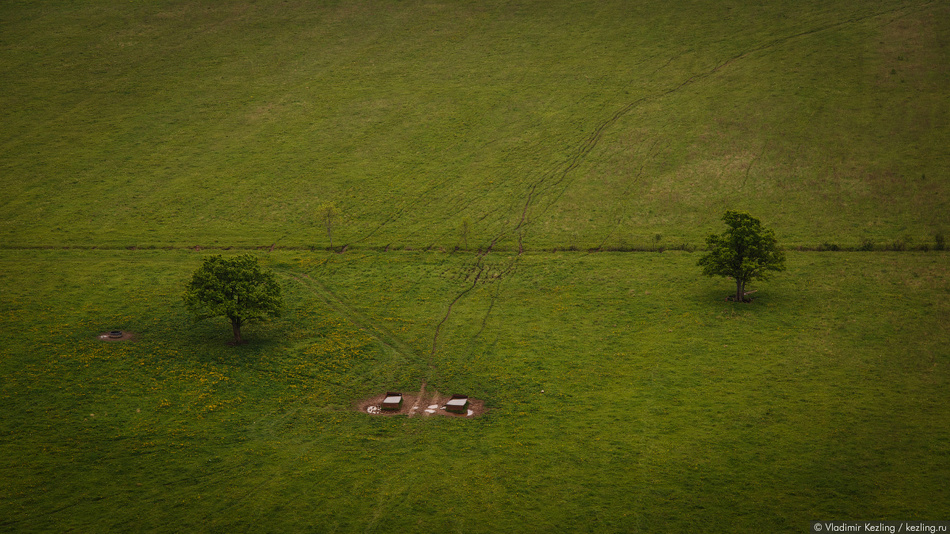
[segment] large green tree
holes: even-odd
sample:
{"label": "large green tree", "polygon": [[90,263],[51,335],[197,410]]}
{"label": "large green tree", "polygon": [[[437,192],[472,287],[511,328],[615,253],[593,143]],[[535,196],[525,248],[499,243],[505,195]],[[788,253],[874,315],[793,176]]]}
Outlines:
{"label": "large green tree", "polygon": [[240,329],[246,322],[279,316],[282,304],[280,288],[273,273],[262,269],[256,257],[246,254],[238,257],[226,259],[219,255],[207,258],[199,268],[195,271],[183,297],[185,303],[189,310],[200,319],[224,316],[231,322],[236,345],[242,343]]}
{"label": "large green tree", "polygon": [[785,270],[785,253],[778,244],[773,230],[764,228],[758,219],[746,213],[729,210],[722,217],[728,228],[723,234],[711,234],[705,239],[709,252],[699,259],[698,263],[703,269],[703,274],[709,276],[722,276],[734,279],[736,283],[736,302],[744,301],[746,283],[752,280],[763,280],[769,278],[772,273]]}

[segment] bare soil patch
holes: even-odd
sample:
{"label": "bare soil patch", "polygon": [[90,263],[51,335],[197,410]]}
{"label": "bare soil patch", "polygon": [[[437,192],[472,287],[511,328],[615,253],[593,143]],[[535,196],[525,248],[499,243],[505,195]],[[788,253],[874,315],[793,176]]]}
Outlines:
{"label": "bare soil patch", "polygon": [[381,415],[385,416],[398,415],[414,416],[418,415],[425,416],[437,415],[462,418],[482,416],[487,411],[484,400],[469,398],[468,412],[464,414],[445,411],[445,404],[452,396],[438,393],[421,391],[422,395],[414,394],[403,394],[402,408],[398,411],[382,410],[382,404],[385,397],[385,393],[361,400],[355,404],[358,411],[372,415]]}
{"label": "bare soil patch", "polygon": [[136,339],[135,333],[126,331],[121,331],[121,335],[117,336],[112,332],[116,331],[107,331],[99,334],[97,337],[99,340],[112,342],[119,341],[132,341]]}
{"label": "bare soil patch", "polygon": [[403,402],[400,410],[382,410],[382,403],[386,396],[384,393],[360,401],[356,404],[359,411],[373,415],[382,415],[386,416],[397,415],[409,415],[418,400],[418,395],[404,394],[402,396]]}

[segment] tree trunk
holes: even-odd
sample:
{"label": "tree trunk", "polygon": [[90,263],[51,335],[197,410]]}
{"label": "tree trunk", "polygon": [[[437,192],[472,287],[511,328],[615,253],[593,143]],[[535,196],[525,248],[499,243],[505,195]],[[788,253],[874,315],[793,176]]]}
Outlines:
{"label": "tree trunk", "polygon": [[737,290],[736,297],[736,302],[744,302],[744,287],[745,281],[736,277]]}
{"label": "tree trunk", "polygon": [[232,318],[231,320],[234,337],[234,344],[242,344],[243,342],[240,332],[241,323],[240,319]]}

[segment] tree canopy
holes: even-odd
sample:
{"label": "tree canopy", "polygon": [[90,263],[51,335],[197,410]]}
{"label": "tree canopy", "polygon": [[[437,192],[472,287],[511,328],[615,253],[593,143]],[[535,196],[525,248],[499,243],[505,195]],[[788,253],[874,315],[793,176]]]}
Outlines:
{"label": "tree canopy", "polygon": [[745,284],[752,280],[764,280],[770,277],[772,273],[785,270],[785,253],[778,244],[773,230],[764,228],[758,219],[746,213],[727,210],[722,219],[729,228],[722,234],[711,234],[705,239],[709,252],[699,259],[698,263],[703,269],[703,274],[709,276],[722,276],[732,278],[736,281],[736,301],[741,302],[745,300]]}
{"label": "tree canopy", "polygon": [[200,319],[224,316],[230,320],[234,336],[234,342],[238,344],[243,342],[240,331],[242,325],[249,321],[279,316],[282,304],[280,288],[273,273],[261,268],[257,259],[249,254],[227,259],[217,255],[207,258],[201,266],[195,271],[183,297],[185,303],[189,310]]}

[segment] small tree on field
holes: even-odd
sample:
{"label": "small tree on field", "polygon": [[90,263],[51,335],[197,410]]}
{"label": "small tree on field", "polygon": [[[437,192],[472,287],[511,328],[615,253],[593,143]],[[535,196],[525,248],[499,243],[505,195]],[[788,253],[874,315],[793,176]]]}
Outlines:
{"label": "small tree on field", "polygon": [[749,281],[767,279],[772,273],[785,270],[785,253],[778,245],[773,231],[762,227],[759,220],[746,213],[729,210],[724,213],[723,220],[729,228],[721,235],[712,234],[707,237],[706,242],[709,252],[699,259],[698,263],[703,269],[703,274],[709,276],[722,276],[732,278],[736,281],[736,301],[744,301],[745,285]]}
{"label": "small tree on field", "polygon": [[317,210],[318,216],[325,227],[328,235],[330,248],[332,248],[332,233],[334,220],[339,216],[339,210],[331,203],[323,203]]}
{"label": "small tree on field", "polygon": [[459,243],[459,247],[464,248],[468,248],[468,239],[470,232],[471,226],[471,222],[469,218],[463,218],[459,224],[458,230],[460,239]]}
{"label": "small tree on field", "polygon": [[280,288],[273,273],[262,269],[255,257],[247,254],[227,260],[218,255],[207,258],[201,266],[195,271],[183,297],[185,303],[189,310],[201,319],[223,316],[230,320],[236,345],[243,342],[240,332],[241,326],[250,320],[263,320],[269,317],[278,317],[282,305]]}

